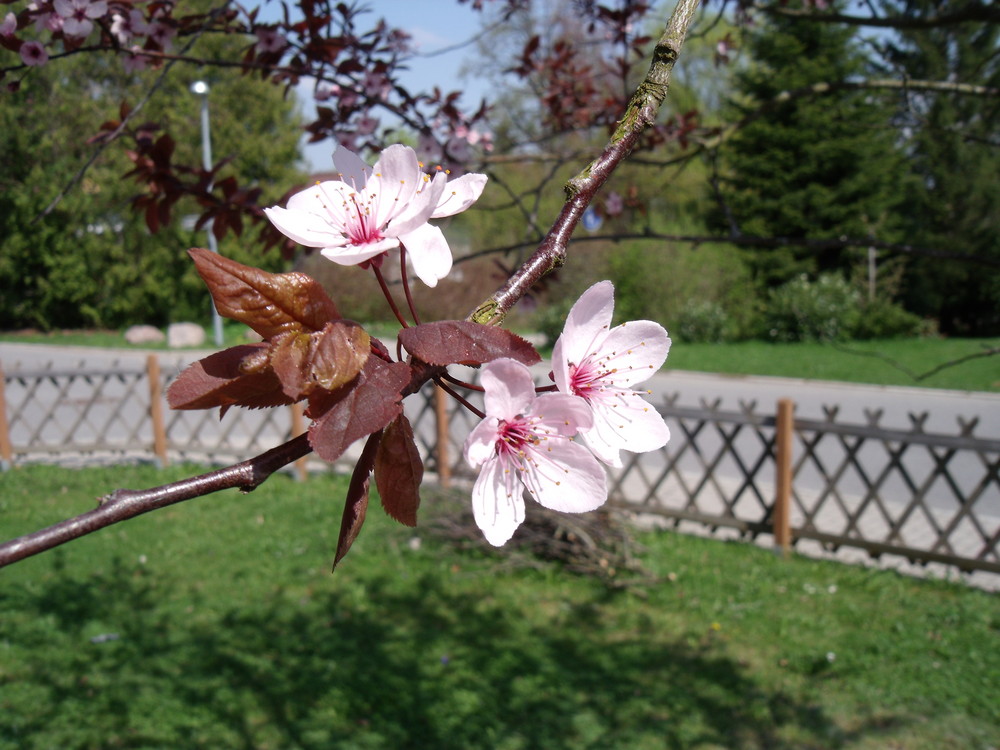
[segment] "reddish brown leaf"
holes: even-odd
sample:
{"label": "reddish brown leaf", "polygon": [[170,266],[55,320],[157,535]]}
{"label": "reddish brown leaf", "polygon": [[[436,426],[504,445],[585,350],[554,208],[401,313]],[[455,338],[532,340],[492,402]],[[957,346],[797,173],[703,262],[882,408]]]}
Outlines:
{"label": "reddish brown leaf", "polygon": [[383,432],[375,458],[374,475],[383,508],[390,517],[403,524],[412,527],[417,526],[417,512],[420,502],[419,489],[423,475],[423,464],[415,443],[412,428],[405,415],[400,414],[387,425]]}
{"label": "reddish brown leaf", "polygon": [[370,436],[364,448],[352,475],[345,503],[333,568],[334,569],[347,553],[359,534],[366,517],[370,485],[370,476],[375,460],[375,456],[381,433],[377,432]]}
{"label": "reddish brown leaf", "polygon": [[376,357],[369,357],[357,379],[327,397],[321,393],[322,407],[310,402],[310,416],[315,420],[309,430],[309,441],[317,455],[327,461],[335,461],[355,441],[383,428],[402,411],[400,391],[410,382],[410,367],[402,363],[387,363]]}
{"label": "reddish brown leaf", "polygon": [[189,252],[202,278],[210,290],[217,309],[221,315],[245,323],[266,339],[287,332],[309,332],[322,330],[327,323],[340,318],[336,306],[317,282],[305,274],[297,272],[274,274],[252,267],[244,265],[203,248],[191,248]]}
{"label": "reddish brown leaf", "polygon": [[213,354],[192,364],[180,374],[168,389],[167,398],[171,408],[184,410],[210,408],[217,406],[225,408],[236,405],[258,408],[288,404],[294,401],[282,392],[281,383],[270,368],[261,369],[253,364],[267,348],[266,344],[236,346]]}
{"label": "reddish brown leaf", "polygon": [[401,343],[409,353],[429,364],[438,365],[460,364],[467,365],[477,365],[507,356],[528,366],[540,362],[540,356],[530,343],[508,330],[467,321],[438,321],[400,330],[398,337]]}
{"label": "reddish brown leaf", "polygon": [[294,332],[283,334],[272,343],[271,365],[281,382],[283,390],[290,398],[298,400],[318,388],[332,391],[354,379],[361,370],[370,353],[370,338],[362,328],[351,321],[340,320],[329,323],[320,331],[310,333]]}

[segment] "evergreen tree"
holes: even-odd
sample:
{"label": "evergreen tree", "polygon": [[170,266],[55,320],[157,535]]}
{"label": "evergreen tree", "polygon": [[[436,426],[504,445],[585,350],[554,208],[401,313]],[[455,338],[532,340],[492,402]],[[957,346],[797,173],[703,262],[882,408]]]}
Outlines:
{"label": "evergreen tree", "polygon": [[[908,183],[902,214],[907,240],[917,245],[942,248],[1000,261],[1000,99],[947,93],[909,92],[898,98],[901,130],[905,137],[912,178]],[[1000,273],[978,264],[919,257],[910,262],[903,291],[907,308],[938,320],[944,332],[965,335],[995,335],[1000,333]],[[981,23],[966,23],[920,30],[902,30],[889,49],[889,60],[895,67],[904,67],[912,78],[1000,87],[1000,26]],[[953,4],[945,0],[912,0],[892,4],[895,10],[916,16],[945,12]]]}
{"label": "evergreen tree", "polygon": [[[814,238],[863,237],[877,232],[880,239],[891,239],[894,228],[893,211],[900,201],[901,157],[894,148],[887,112],[864,91],[844,91],[831,95],[793,97],[775,106],[775,96],[823,82],[839,82],[860,76],[867,62],[857,46],[853,30],[823,23],[809,24],[777,16],[768,18],[749,38],[750,64],[736,76],[736,114],[742,117],[768,103],[767,111],[743,127],[720,151],[723,178],[720,185],[722,208],[713,215],[713,223],[725,232],[735,229],[746,235]],[[813,274],[831,270],[845,270],[852,262],[845,252],[835,250],[817,255],[803,247],[747,252],[758,283],[774,287],[801,273]]]}

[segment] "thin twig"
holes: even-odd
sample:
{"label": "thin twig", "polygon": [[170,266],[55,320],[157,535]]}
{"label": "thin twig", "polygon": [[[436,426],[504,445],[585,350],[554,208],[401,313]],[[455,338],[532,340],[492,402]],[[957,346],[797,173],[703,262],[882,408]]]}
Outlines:
{"label": "thin twig", "polygon": [[410,290],[406,265],[406,251],[405,246],[401,244],[399,253],[400,261],[400,275],[406,301],[415,325],[420,325],[420,319],[415,306]]}
{"label": "thin twig", "polygon": [[982,351],[972,353],[940,364],[922,373],[918,373],[894,359],[878,351],[865,351],[851,348],[835,342],[830,342],[834,349],[843,353],[851,355],[864,356],[877,359],[900,371],[917,382],[925,380],[945,370],[975,359],[1000,355],[1000,347],[992,347],[984,346]]}
{"label": "thin twig", "polygon": [[402,315],[395,302],[380,270],[374,263],[372,267],[374,274],[387,301],[394,315],[403,328],[408,328],[409,324]]}
{"label": "thin twig", "polygon": [[653,123],[666,95],[674,64],[677,59],[700,0],[679,0],[653,52],[653,61],[648,73],[634,94],[610,141],[596,160],[566,184],[567,199],[559,216],[546,236],[531,257],[491,297],[480,304],[470,316],[475,322],[498,325],[518,301],[545,275],[564,264],[570,237],[597,192],[632,149],[645,129]]}
{"label": "thin twig", "polygon": [[237,488],[244,492],[252,491],[277,470],[308,454],[311,450],[307,435],[303,434],[254,458],[214,471],[159,487],[145,490],[131,490],[119,489],[100,499],[98,507],[88,512],[10,541],[0,545],[0,568],[121,521],[180,502],[224,489]]}

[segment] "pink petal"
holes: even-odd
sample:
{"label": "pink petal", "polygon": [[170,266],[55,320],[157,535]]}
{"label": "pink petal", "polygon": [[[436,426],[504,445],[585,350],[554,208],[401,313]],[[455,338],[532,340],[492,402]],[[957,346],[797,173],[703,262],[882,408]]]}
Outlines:
{"label": "pink petal", "polygon": [[509,420],[523,413],[535,398],[533,379],[526,366],[513,360],[504,358],[489,363],[482,368],[481,383],[485,391],[484,396],[485,409],[488,416]]}
{"label": "pink petal", "polygon": [[600,281],[584,292],[571,309],[562,333],[557,343],[561,362],[579,364],[588,354],[596,349],[610,327],[614,307],[613,286],[610,281]]}
{"label": "pink petal", "polygon": [[582,430],[590,429],[593,423],[593,416],[591,408],[585,399],[573,395],[562,393],[546,393],[537,397],[531,408],[531,415],[539,418],[539,427],[545,428],[560,435],[570,437]]}
{"label": "pink petal", "polygon": [[434,287],[440,279],[445,277],[451,269],[453,261],[451,251],[443,232],[437,227],[425,223],[413,231],[398,237],[406,248],[415,273],[427,286]]}
{"label": "pink petal", "polygon": [[517,482],[512,480],[506,466],[499,460],[493,460],[485,464],[473,488],[472,499],[474,518],[489,543],[495,546],[500,546],[507,542],[524,519],[524,504],[521,485]]}
{"label": "pink petal", "polygon": [[486,175],[471,173],[447,182],[447,186],[433,213],[431,218],[441,218],[454,215],[463,211],[476,202],[481,195],[488,179]]}
{"label": "pink petal", "polygon": [[498,437],[498,418],[488,416],[474,428],[465,441],[463,452],[466,459],[472,466],[479,466],[491,458],[496,456],[496,444]]}
{"label": "pink petal", "polygon": [[587,512],[600,507],[607,499],[607,480],[605,470],[589,450],[578,443],[566,440],[558,440],[530,454],[531,468],[521,474],[522,480],[532,497],[545,507],[562,512]]}

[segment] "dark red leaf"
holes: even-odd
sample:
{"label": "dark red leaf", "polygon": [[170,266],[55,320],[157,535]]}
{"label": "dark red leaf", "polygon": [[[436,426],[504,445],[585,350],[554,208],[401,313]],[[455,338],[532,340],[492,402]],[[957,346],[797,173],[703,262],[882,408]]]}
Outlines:
{"label": "dark red leaf", "polygon": [[398,335],[400,342],[409,353],[429,364],[438,365],[460,364],[467,365],[477,365],[497,359],[507,357],[528,365],[541,362],[540,356],[530,343],[508,330],[467,321],[440,321],[403,329]]}
{"label": "dark red leaf", "polygon": [[233,347],[213,354],[192,364],[180,374],[168,389],[167,397],[170,408],[182,410],[203,409],[218,406],[225,408],[234,405],[258,408],[288,404],[294,401],[282,392],[281,383],[276,375],[266,364],[267,344],[253,344]]}
{"label": "dark red leaf", "polygon": [[374,466],[376,451],[382,434],[376,433],[370,436],[364,448],[352,475],[345,503],[333,568],[343,559],[356,539],[366,518],[370,485],[370,475]]}
{"label": "dark red leaf", "polygon": [[356,379],[328,396],[322,393],[316,402],[310,401],[309,416],[315,420],[309,430],[309,441],[316,453],[326,461],[335,461],[355,441],[383,428],[402,411],[400,391],[409,383],[411,375],[409,366],[403,363],[387,363],[377,357],[371,356]]}
{"label": "dark red leaf", "polygon": [[412,527],[417,526],[417,513],[420,503],[419,489],[423,475],[423,464],[415,443],[412,428],[404,414],[400,414],[385,427],[375,458],[374,475],[383,508],[390,517],[403,524]]}
{"label": "dark red leaf", "polygon": [[189,252],[202,278],[209,288],[217,309],[221,315],[245,323],[266,339],[282,333],[303,331],[308,332],[322,330],[327,323],[340,318],[336,306],[317,282],[305,274],[297,272],[274,274],[236,262],[204,248],[191,248]]}
{"label": "dark red leaf", "polygon": [[362,369],[371,351],[370,337],[360,326],[351,321],[338,320],[329,323],[320,331],[310,333],[298,332],[283,334],[275,339],[271,354],[271,365],[281,382],[284,391],[289,397],[298,400],[318,388],[332,391],[354,379]]}

